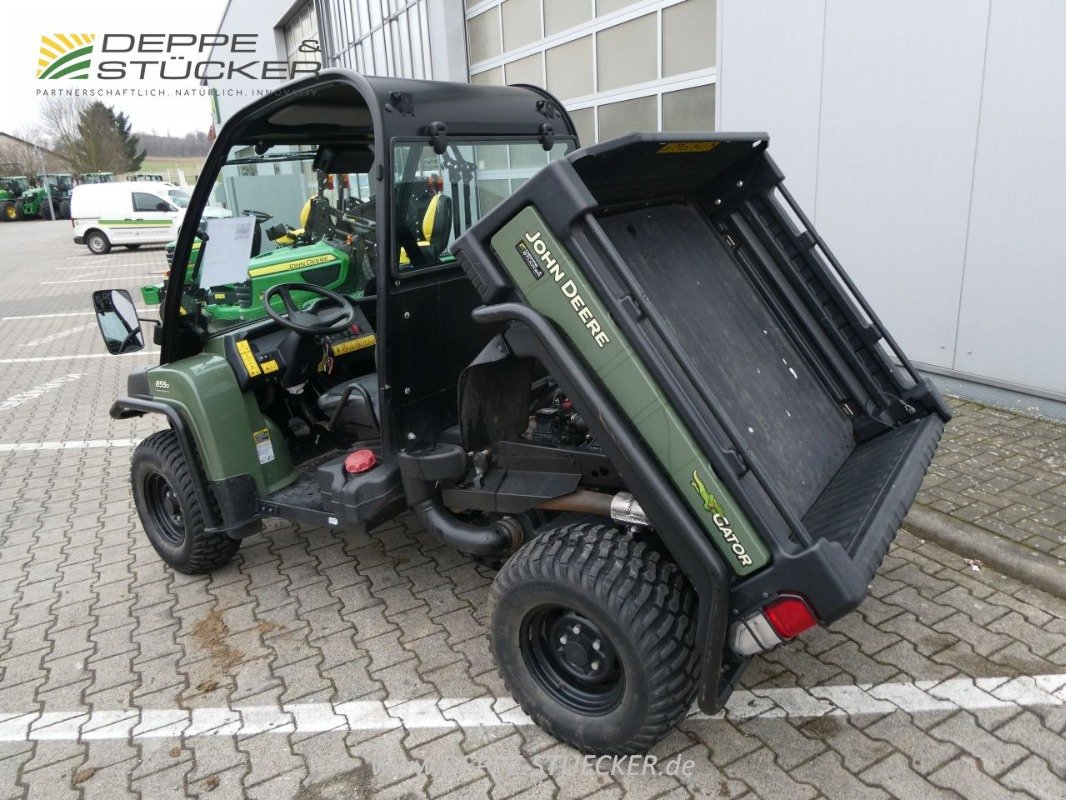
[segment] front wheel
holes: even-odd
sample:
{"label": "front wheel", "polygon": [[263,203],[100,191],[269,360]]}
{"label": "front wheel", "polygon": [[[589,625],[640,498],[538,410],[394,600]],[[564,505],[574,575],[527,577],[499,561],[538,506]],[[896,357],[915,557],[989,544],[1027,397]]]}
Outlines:
{"label": "front wheel", "polygon": [[199,467],[187,463],[176,435],[171,429],[151,435],[138,445],[133,455],[131,474],[134,501],[144,529],[153,548],[168,565],[181,572],[189,574],[208,573],[228,563],[239,547],[241,542],[224,534],[206,531],[203,511],[194,487],[192,470]]}
{"label": "front wheel", "polygon": [[101,255],[109,253],[111,249],[111,244],[108,238],[102,231],[96,230],[92,230],[85,236],[85,242],[89,250],[94,254]]}
{"label": "front wheel", "polygon": [[492,615],[491,631],[494,654],[504,682],[526,713],[548,733],[586,753],[625,755],[646,752],[685,716],[695,695],[699,663],[695,646],[696,596],[677,566],[643,542],[613,526],[582,523],[548,531],[516,552],[497,574],[491,590]]}
{"label": "front wheel", "polygon": [[11,202],[4,202],[0,208],[0,218],[4,221],[17,221],[19,218],[19,210],[15,203]]}

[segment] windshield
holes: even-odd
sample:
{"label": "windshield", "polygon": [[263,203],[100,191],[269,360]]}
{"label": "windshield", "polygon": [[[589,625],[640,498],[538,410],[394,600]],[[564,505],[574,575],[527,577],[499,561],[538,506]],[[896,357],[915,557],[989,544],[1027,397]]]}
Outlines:
{"label": "windshield", "polygon": [[[205,337],[266,316],[261,299],[264,292],[280,283],[310,283],[357,299],[373,292],[377,260],[376,201],[371,175],[375,160],[369,145],[276,145],[259,154],[252,145],[233,147],[212,188],[208,202],[196,223],[197,234],[183,281],[183,311]],[[562,138],[548,151],[537,141],[454,141],[441,156],[424,142],[401,144],[395,147],[393,177],[394,231],[398,260],[392,267],[399,274],[454,262],[447,248],[457,236],[551,160],[564,156],[575,144]],[[168,191],[174,205],[188,207],[188,194],[174,188]],[[293,292],[297,304],[314,301],[314,294]]]}
{"label": "windshield", "polygon": [[[183,309],[204,335],[213,334],[266,316],[261,299],[264,291],[280,283],[310,283],[357,299],[373,291],[373,268],[376,244],[374,199],[368,174],[374,158],[366,145],[320,147],[310,143],[297,146],[275,146],[258,155],[254,146],[234,146],[215,181],[208,202],[196,224],[197,234],[184,278]],[[176,206],[188,207],[189,194],[177,188],[167,191]],[[307,293],[293,292],[296,303],[307,303],[315,297]],[[172,259],[173,243],[167,247]]]}
{"label": "windshield", "polygon": [[402,273],[450,263],[455,259],[446,248],[474,222],[494,207],[550,161],[565,156],[574,146],[573,141],[560,139],[547,151],[538,140],[516,143],[504,141],[450,142],[446,152],[438,155],[428,143],[400,144],[394,147],[393,181],[394,232],[399,250],[398,272]]}

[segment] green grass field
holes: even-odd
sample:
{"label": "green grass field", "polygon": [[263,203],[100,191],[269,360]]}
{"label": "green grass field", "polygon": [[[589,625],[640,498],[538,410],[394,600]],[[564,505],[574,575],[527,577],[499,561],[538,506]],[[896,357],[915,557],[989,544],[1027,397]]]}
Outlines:
{"label": "green grass field", "polygon": [[[184,171],[187,181],[192,184],[201,171],[205,158],[201,156],[191,157],[155,157],[148,155],[139,171],[145,173],[160,173],[166,177],[168,170],[173,171],[180,169]],[[177,175],[172,173],[170,177],[176,181]]]}

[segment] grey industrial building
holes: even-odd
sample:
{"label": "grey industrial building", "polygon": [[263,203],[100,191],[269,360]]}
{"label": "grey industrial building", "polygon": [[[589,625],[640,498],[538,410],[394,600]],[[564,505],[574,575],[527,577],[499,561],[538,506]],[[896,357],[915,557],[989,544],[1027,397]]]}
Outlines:
{"label": "grey industrial building", "polygon": [[[298,58],[302,41],[318,42],[322,64],[377,74],[492,84],[531,83],[545,86],[568,106],[585,144],[636,130],[766,130],[789,186],[908,353],[932,372],[1066,401],[1066,314],[1066,232],[1055,196],[1066,178],[1060,140],[1066,117],[1066,94],[1056,89],[1066,71],[1066,4],[1055,0],[894,0],[857,3],[845,0],[365,0],[230,0],[220,28],[233,32],[258,32],[270,58]],[[220,96],[216,112],[223,119],[248,97]]]}

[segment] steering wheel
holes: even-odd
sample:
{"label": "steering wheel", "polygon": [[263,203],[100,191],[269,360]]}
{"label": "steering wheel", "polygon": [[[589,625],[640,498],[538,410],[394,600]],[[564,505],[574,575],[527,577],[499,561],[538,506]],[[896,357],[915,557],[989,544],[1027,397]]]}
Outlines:
{"label": "steering wheel", "polygon": [[259,224],[263,223],[274,217],[270,213],[252,209],[244,209],[242,212],[242,216],[254,216]]}
{"label": "steering wheel", "polygon": [[[282,283],[272,287],[263,294],[262,301],[265,312],[272,319],[284,327],[306,335],[327,335],[341,332],[350,326],[354,320],[357,312],[355,307],[348,298],[319,286],[305,283]],[[316,295],[331,302],[325,308],[320,308],[313,311],[299,309],[289,293],[299,291]],[[280,297],[286,312],[284,315],[276,311],[271,304],[274,297]]]}

